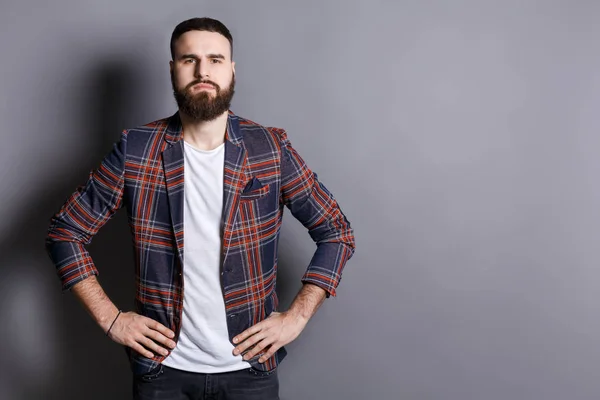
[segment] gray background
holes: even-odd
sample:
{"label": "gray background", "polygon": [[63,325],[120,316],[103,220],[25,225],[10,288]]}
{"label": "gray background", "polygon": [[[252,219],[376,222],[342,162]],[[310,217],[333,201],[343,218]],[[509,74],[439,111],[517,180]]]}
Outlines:
{"label": "gray background", "polygon": [[[356,230],[357,254],[348,264],[336,298],[328,300],[297,341],[287,347],[291,354],[280,367],[281,399],[597,399],[600,395],[600,250],[600,215],[598,109],[600,105],[600,2],[592,1],[278,1],[72,1],[50,2],[2,1],[0,16],[0,112],[2,143],[0,150],[0,327],[0,396],[4,399],[129,399],[130,375],[124,350],[106,338],[72,295],[62,295],[53,267],[42,246],[50,217],[102,158],[123,129],[170,115],[175,109],[168,74],[168,40],[176,23],[193,16],[214,16],[230,27],[235,39],[238,84],[233,111],[263,124],[286,128],[295,147],[335,195]],[[119,307],[131,309],[133,296],[132,254],[125,213],[123,209],[103,229],[90,246],[104,288]],[[315,247],[301,225],[286,215],[282,240],[279,290],[284,307],[291,301]]]}

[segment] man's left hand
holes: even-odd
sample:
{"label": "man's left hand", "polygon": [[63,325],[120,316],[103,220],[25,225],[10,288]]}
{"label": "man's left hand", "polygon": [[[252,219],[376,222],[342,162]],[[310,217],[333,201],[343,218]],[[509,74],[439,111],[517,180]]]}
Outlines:
{"label": "man's left hand", "polygon": [[247,361],[261,352],[267,350],[259,359],[258,362],[263,363],[276,353],[278,349],[290,343],[298,337],[306,325],[308,321],[301,317],[284,312],[283,313],[273,312],[269,317],[236,336],[233,340],[236,345],[233,352],[234,355],[239,355],[254,345],[254,347],[245,354],[243,359]]}

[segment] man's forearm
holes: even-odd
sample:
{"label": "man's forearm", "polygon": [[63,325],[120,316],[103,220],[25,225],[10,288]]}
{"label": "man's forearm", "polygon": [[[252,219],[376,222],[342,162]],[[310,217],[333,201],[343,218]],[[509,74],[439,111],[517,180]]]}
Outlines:
{"label": "man's forearm", "polygon": [[303,286],[296,296],[287,313],[305,321],[306,322],[313,316],[324,301],[326,297],[326,291],[318,286],[310,283],[304,283]]}
{"label": "man's forearm", "polygon": [[117,315],[118,315],[118,310],[117,308],[108,297],[95,276],[91,276],[79,282],[72,287],[72,290],[81,303],[83,304],[86,310],[94,319],[102,329],[106,333]]}

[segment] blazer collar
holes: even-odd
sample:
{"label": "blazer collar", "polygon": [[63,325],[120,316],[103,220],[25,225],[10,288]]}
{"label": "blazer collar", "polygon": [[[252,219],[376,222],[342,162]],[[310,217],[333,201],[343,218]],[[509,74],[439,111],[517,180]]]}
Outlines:
{"label": "blazer collar", "polygon": [[[241,145],[242,139],[242,133],[240,128],[239,117],[230,110],[228,112],[227,127],[225,137],[226,140],[237,146]],[[173,144],[177,143],[182,137],[182,126],[179,111],[170,117],[168,123],[165,134],[165,139],[168,143]]]}

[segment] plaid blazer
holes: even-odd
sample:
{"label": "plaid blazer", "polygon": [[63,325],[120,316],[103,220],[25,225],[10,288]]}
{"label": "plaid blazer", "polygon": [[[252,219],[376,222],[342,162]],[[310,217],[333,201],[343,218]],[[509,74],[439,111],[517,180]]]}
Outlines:
{"label": "plaid blazer", "polygon": [[[308,230],[317,247],[302,280],[319,286],[327,291],[327,297],[335,294],[344,266],[353,254],[355,245],[353,231],[335,199],[292,147],[283,129],[264,127],[229,112],[225,144],[221,279],[230,341],[241,332],[264,319],[279,306],[275,289],[277,266],[277,251],[284,204]],[[135,249],[136,312],[164,324],[176,333],[175,342],[179,338],[184,290],[182,271],[184,252],[184,157],[181,120],[177,114],[124,132],[112,150],[90,174],[86,183],[78,188],[51,219],[46,239],[46,249],[56,268],[64,290],[98,272],[85,246],[120,207],[126,207]],[[166,356],[158,355],[149,359],[126,347],[133,374],[145,374],[159,365]],[[286,356],[286,350],[282,348],[264,364],[258,363],[258,355],[250,360],[252,367],[260,371],[271,371]]]}

